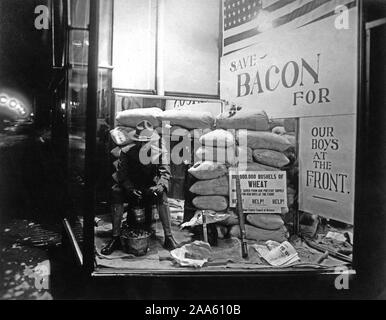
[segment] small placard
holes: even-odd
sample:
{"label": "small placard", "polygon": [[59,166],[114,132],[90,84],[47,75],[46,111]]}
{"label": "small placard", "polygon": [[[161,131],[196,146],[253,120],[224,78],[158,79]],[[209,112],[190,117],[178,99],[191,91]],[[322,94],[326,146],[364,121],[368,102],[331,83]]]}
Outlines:
{"label": "small placard", "polygon": [[[286,175],[286,171],[239,171],[241,192],[244,212],[255,213],[281,213],[283,207],[287,207],[287,196]],[[231,169],[229,173],[230,197],[230,207],[236,207],[236,173],[235,169]]]}

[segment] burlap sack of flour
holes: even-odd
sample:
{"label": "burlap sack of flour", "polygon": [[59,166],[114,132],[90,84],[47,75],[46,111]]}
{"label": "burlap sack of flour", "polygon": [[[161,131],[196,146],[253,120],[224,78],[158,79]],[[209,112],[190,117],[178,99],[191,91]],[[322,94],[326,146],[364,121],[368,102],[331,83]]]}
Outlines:
{"label": "burlap sack of flour", "polygon": [[213,128],[214,124],[214,119],[213,115],[209,112],[194,111],[188,110],[167,110],[158,116],[159,121],[168,121],[172,125],[179,126],[183,127],[187,129],[191,129],[202,128],[200,129],[209,128]]}
{"label": "burlap sack of flour", "polygon": [[226,197],[217,195],[213,195],[211,196],[198,196],[193,199],[192,202],[195,207],[202,210],[206,210],[223,211],[227,209],[228,205],[228,201]]}
{"label": "burlap sack of flour", "polygon": [[204,135],[212,131],[212,129],[208,128],[201,129],[199,128],[197,129],[192,129],[190,130],[190,134],[192,139],[197,139],[199,141],[200,138]]}
{"label": "burlap sack of flour", "polygon": [[273,167],[280,168],[288,164],[291,161],[282,153],[277,151],[264,149],[256,149],[254,150],[253,151],[253,157],[256,162]]}
{"label": "burlap sack of flour", "polygon": [[254,162],[252,163],[247,163],[246,167],[242,170],[251,171],[276,171],[279,169],[277,168],[265,165],[258,163]]}
{"label": "burlap sack of flour", "polygon": [[129,127],[125,127],[119,126],[111,130],[110,131],[110,135],[114,143],[119,146],[124,146],[132,142],[133,142],[130,137],[129,134],[131,132],[135,130],[135,129]]}
{"label": "burlap sack of flour", "polygon": [[202,145],[206,147],[219,147],[223,148],[230,147],[235,145],[235,139],[232,133],[228,131],[221,129],[217,129],[213,131],[212,131],[201,136],[199,140]]}
{"label": "burlap sack of flour", "polygon": [[286,132],[284,127],[282,126],[277,126],[272,129],[272,133],[280,135],[284,135]]}
{"label": "burlap sack of flour", "polygon": [[154,107],[150,108],[141,108],[125,110],[117,113],[116,120],[120,125],[125,126],[131,127],[135,128],[138,123],[144,120],[151,122],[154,127],[160,126],[160,122],[159,122],[158,118],[163,112],[161,109]]}
{"label": "burlap sack of flour", "polygon": [[214,179],[220,177],[224,175],[227,175],[228,171],[227,167],[223,164],[210,161],[202,161],[195,163],[192,167],[188,169],[188,172],[194,176],[196,178],[200,180],[205,180]]}
{"label": "burlap sack of flour", "polygon": [[[264,242],[270,240],[280,242],[280,243],[288,239],[288,234],[287,230],[284,226],[279,229],[275,230],[268,230],[260,228],[255,227],[251,225],[245,224],[246,234],[246,238],[252,240],[260,242]],[[240,229],[239,225],[234,225],[230,230],[230,235],[234,237],[240,237]]]}
{"label": "burlap sack of flour", "polygon": [[235,150],[234,145],[233,147],[225,148],[203,147],[199,147],[196,152],[196,155],[199,160],[204,161],[210,161],[230,164],[234,164],[235,162]]}
{"label": "burlap sack of flour", "polygon": [[190,188],[189,191],[195,194],[202,195],[222,195],[227,196],[229,193],[229,187],[228,176],[226,175],[215,179],[198,181],[193,184]]}
{"label": "burlap sack of flour", "polygon": [[244,129],[260,131],[265,131],[270,129],[268,115],[263,111],[255,110],[251,111],[247,110],[241,110],[231,115],[228,112],[220,114],[216,119],[216,128],[229,129]]}
{"label": "burlap sack of flour", "polygon": [[292,147],[295,147],[296,145],[296,138],[294,134],[295,133],[288,133],[281,135],[286,138],[291,144]]}
{"label": "burlap sack of flour", "polygon": [[275,230],[280,229],[283,225],[284,227],[284,222],[281,216],[280,215],[272,214],[248,214],[246,218],[249,224],[250,224],[256,227],[268,230]]}
{"label": "burlap sack of flour", "polygon": [[270,131],[271,130],[276,127],[284,127],[284,119],[270,119],[270,124],[269,122],[270,127]]}
{"label": "burlap sack of flour", "polygon": [[247,130],[239,130],[238,141],[247,141],[247,146],[253,149],[266,149],[278,151],[282,152],[291,147],[291,143],[285,137],[275,134],[271,132],[263,132]]}
{"label": "burlap sack of flour", "polygon": [[[156,129],[158,133],[164,137],[165,139],[169,139],[173,141],[178,141],[180,137],[186,137],[190,139],[191,135],[190,130],[188,130],[179,126],[170,126],[166,127],[163,127],[165,128],[160,127]],[[160,130],[157,129],[162,129]]]}

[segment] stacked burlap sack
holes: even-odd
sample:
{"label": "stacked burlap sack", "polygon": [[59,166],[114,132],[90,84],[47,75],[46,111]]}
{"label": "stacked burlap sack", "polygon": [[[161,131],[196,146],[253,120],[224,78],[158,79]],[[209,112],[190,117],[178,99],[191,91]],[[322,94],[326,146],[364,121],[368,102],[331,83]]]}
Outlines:
{"label": "stacked burlap sack", "polygon": [[[199,139],[201,144],[196,153],[199,160],[188,172],[199,180],[191,186],[190,191],[196,194],[192,204],[199,210],[209,210],[220,213],[227,212],[231,216],[219,224],[220,236],[233,236],[238,237],[240,233],[237,216],[234,210],[229,208],[229,178],[228,174],[229,170],[238,160],[240,170],[257,171],[268,171],[287,170],[294,160],[288,157],[295,153],[291,151],[295,146],[295,141],[288,138],[283,125],[283,130],[279,132],[277,126],[273,127],[273,123],[263,111],[239,111],[219,115],[216,120],[216,130],[206,134]],[[282,214],[258,214],[246,212],[246,229],[247,239],[263,242],[269,240],[273,240],[281,242],[287,239],[288,233],[283,220],[282,215],[288,212],[288,208],[282,208]],[[288,201],[290,205],[294,202],[291,197],[293,188],[289,186]]]}
{"label": "stacked burlap sack", "polygon": [[[191,156],[195,156],[194,164],[188,171],[194,178],[194,183],[189,187],[189,191],[193,196],[191,201],[186,201],[185,206],[194,206],[193,210],[209,210],[213,213],[229,213],[229,218],[219,224],[220,237],[233,236],[238,237],[240,233],[237,216],[234,209],[229,209],[229,170],[238,160],[241,170],[260,171],[286,170],[288,178],[287,185],[288,207],[294,206],[296,185],[294,171],[296,166],[295,151],[295,126],[293,121],[270,121],[264,111],[239,111],[219,115],[215,120],[211,113],[180,110],[173,110],[163,111],[157,108],[127,110],[119,113],[116,119],[119,126],[110,132],[117,147],[111,152],[118,157],[120,149],[131,143],[126,137],[130,131],[134,129],[137,123],[144,119],[150,121],[160,134],[167,138],[169,134],[171,141],[181,141],[186,138],[190,138],[192,142]],[[274,240],[280,242],[287,240],[288,233],[283,221],[282,215],[288,212],[288,208],[283,208],[282,214],[256,214],[246,212],[246,227],[247,239],[258,241]]]}
{"label": "stacked burlap sack", "polygon": [[288,205],[287,213],[284,217],[286,222],[292,223],[293,219],[293,216],[297,210],[297,200],[298,178],[298,160],[296,157],[296,151],[297,145],[295,129],[296,131],[296,119],[284,119],[272,126],[272,132],[282,137],[287,139],[292,145],[287,149],[284,152],[286,156],[290,161],[288,165],[286,165],[285,169],[287,173],[287,207]]}

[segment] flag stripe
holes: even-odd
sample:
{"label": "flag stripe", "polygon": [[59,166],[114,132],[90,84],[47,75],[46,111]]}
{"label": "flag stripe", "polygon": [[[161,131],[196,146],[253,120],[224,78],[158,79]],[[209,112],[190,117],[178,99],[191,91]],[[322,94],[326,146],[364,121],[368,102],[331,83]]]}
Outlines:
{"label": "flag stripe", "polygon": [[330,2],[332,0],[315,0],[312,2],[310,2],[304,5],[288,14],[277,19],[275,19],[274,23],[274,27],[277,27],[287,23],[308,13],[309,13],[314,10],[326,3]]}
{"label": "flag stripe", "polygon": [[[273,26],[278,27],[290,22],[295,19],[305,15],[311,12],[326,3],[330,2],[332,0],[314,0],[308,3],[297,9],[296,9],[289,13],[283,16],[278,18],[273,21]],[[255,36],[261,33],[256,28],[252,28],[254,29],[247,30],[238,34],[228,37],[224,39],[224,46],[228,45],[247,38]]]}
{"label": "flag stripe", "polygon": [[[335,14],[335,10],[334,10],[330,12],[313,20],[306,23],[298,27],[300,28],[316,22],[322,20],[331,16]],[[356,0],[353,1],[345,5],[348,9],[350,9],[356,6]]]}
{"label": "flag stripe", "polygon": [[263,9],[269,12],[272,12],[276,10],[280,9],[285,6],[294,2],[298,0],[280,0],[266,7],[263,7]]}
{"label": "flag stripe", "polygon": [[254,36],[240,40],[224,46],[223,54],[227,55],[232,52],[243,49],[250,46],[255,44],[261,41],[269,41],[270,37],[274,34],[282,32],[286,32],[288,30],[294,30],[301,27],[320,20],[325,19],[335,14],[335,8],[339,5],[344,5],[350,9],[356,6],[357,0],[331,0],[331,2],[326,3],[315,10],[301,17],[299,17],[288,23],[261,33],[257,32]]}

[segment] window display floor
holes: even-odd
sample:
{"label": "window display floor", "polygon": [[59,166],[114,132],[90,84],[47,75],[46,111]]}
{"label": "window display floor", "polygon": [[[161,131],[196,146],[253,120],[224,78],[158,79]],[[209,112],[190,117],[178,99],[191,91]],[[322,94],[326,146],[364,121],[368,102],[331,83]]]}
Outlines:
{"label": "window display floor", "polygon": [[[319,264],[317,260],[324,254],[311,248],[304,243],[294,245],[298,253],[300,260],[290,266],[282,267],[272,267],[259,257],[258,252],[251,246],[256,243],[252,241],[249,242],[249,255],[248,259],[242,259],[241,254],[240,242],[237,238],[221,239],[218,240],[218,245],[211,247],[213,258],[201,268],[189,267],[182,267],[175,263],[169,252],[162,247],[163,241],[163,232],[161,223],[159,221],[155,224],[156,234],[155,239],[151,239],[149,249],[146,255],[138,257],[118,250],[108,256],[102,255],[101,250],[106,243],[110,240],[111,234],[111,223],[108,216],[102,216],[95,230],[95,251],[96,273],[101,274],[134,273],[132,274],[175,273],[220,272],[251,271],[275,271],[326,270],[330,270],[337,266],[346,264],[339,260],[329,257]],[[180,229],[175,221],[172,226],[173,235],[180,245],[191,243],[194,239],[189,231]]]}

